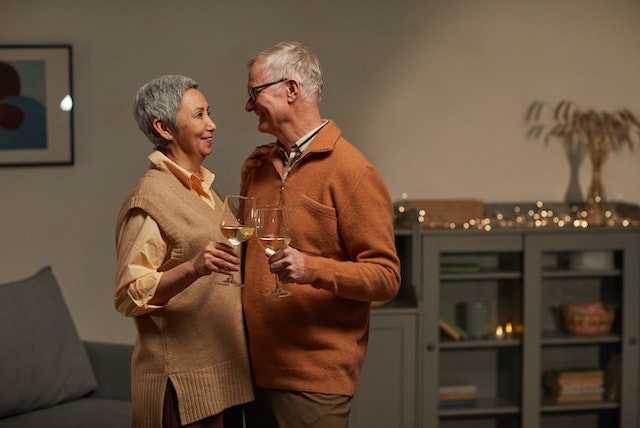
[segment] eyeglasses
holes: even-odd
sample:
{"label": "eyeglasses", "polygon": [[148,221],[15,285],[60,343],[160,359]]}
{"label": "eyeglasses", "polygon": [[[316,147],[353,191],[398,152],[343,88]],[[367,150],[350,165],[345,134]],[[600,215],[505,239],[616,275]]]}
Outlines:
{"label": "eyeglasses", "polygon": [[259,93],[267,87],[281,83],[287,80],[287,78],[283,78],[279,80],[274,82],[268,83],[254,87],[248,89],[248,94],[250,98],[253,102],[255,102]]}

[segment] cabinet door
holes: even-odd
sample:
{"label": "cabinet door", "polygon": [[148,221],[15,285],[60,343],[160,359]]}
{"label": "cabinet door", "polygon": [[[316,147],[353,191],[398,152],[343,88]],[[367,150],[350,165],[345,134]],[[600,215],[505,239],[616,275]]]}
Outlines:
{"label": "cabinet door", "polygon": [[[527,358],[525,374],[525,427],[556,427],[579,426],[583,428],[637,428],[638,372],[638,312],[640,276],[638,267],[640,236],[627,230],[602,230],[559,233],[533,233],[526,237],[526,284],[525,299],[528,309],[525,313],[525,354]],[[615,320],[610,330],[588,333],[592,322],[582,321],[579,331],[569,330],[563,316],[563,304],[601,302],[614,303],[616,310]],[[604,389],[599,380],[593,389],[595,397],[589,397],[589,388],[584,387],[583,398],[576,399],[585,377],[572,382],[572,386],[561,387],[556,380],[550,386],[545,375],[552,371],[570,371],[575,375],[575,369],[593,370],[605,374]],[[619,386],[609,391],[608,380],[618,378]],[[610,370],[612,361],[615,362],[617,377]]]}
{"label": "cabinet door", "polygon": [[416,389],[415,385],[416,359],[416,313],[403,314],[385,308],[372,311],[368,350],[363,369],[360,385],[354,399],[350,420],[350,428],[415,428],[415,404]]}
{"label": "cabinet door", "polygon": [[[454,428],[515,427],[520,426],[522,350],[519,332],[514,331],[507,337],[495,336],[496,327],[521,325],[522,315],[522,235],[517,232],[494,234],[464,232],[460,233],[427,233],[423,240],[423,302],[424,307],[422,357],[422,427]],[[457,324],[468,333],[475,323],[465,324],[463,307],[470,302],[483,302],[488,311],[478,326],[485,329],[479,337],[451,339],[439,329],[439,319]]]}

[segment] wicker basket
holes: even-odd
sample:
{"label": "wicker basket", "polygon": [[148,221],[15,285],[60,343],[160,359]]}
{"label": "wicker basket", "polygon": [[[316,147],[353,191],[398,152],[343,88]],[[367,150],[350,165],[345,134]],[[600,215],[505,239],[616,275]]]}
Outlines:
{"label": "wicker basket", "polygon": [[580,336],[590,336],[605,335],[610,332],[614,321],[616,308],[614,304],[599,302],[591,303],[576,303],[566,304],[561,307],[566,328],[571,335]]}

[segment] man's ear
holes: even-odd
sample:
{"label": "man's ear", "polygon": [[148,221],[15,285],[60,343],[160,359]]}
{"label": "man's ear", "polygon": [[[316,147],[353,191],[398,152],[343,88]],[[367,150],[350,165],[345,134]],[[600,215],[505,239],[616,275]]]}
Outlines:
{"label": "man's ear", "polygon": [[171,140],[172,138],[171,130],[169,126],[163,121],[159,119],[154,119],[153,123],[153,127],[158,134],[167,140]]}
{"label": "man's ear", "polygon": [[294,79],[289,79],[286,81],[287,89],[287,95],[288,97],[291,101],[295,99],[299,96],[300,96],[300,85],[298,81]]}

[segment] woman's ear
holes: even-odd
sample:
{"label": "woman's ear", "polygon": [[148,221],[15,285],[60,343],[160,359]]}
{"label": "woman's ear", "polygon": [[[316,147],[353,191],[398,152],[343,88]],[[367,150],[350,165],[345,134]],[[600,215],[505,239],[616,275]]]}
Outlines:
{"label": "woman's ear", "polygon": [[158,134],[167,140],[172,140],[172,135],[170,127],[163,121],[159,119],[154,119],[153,123],[153,127]]}

